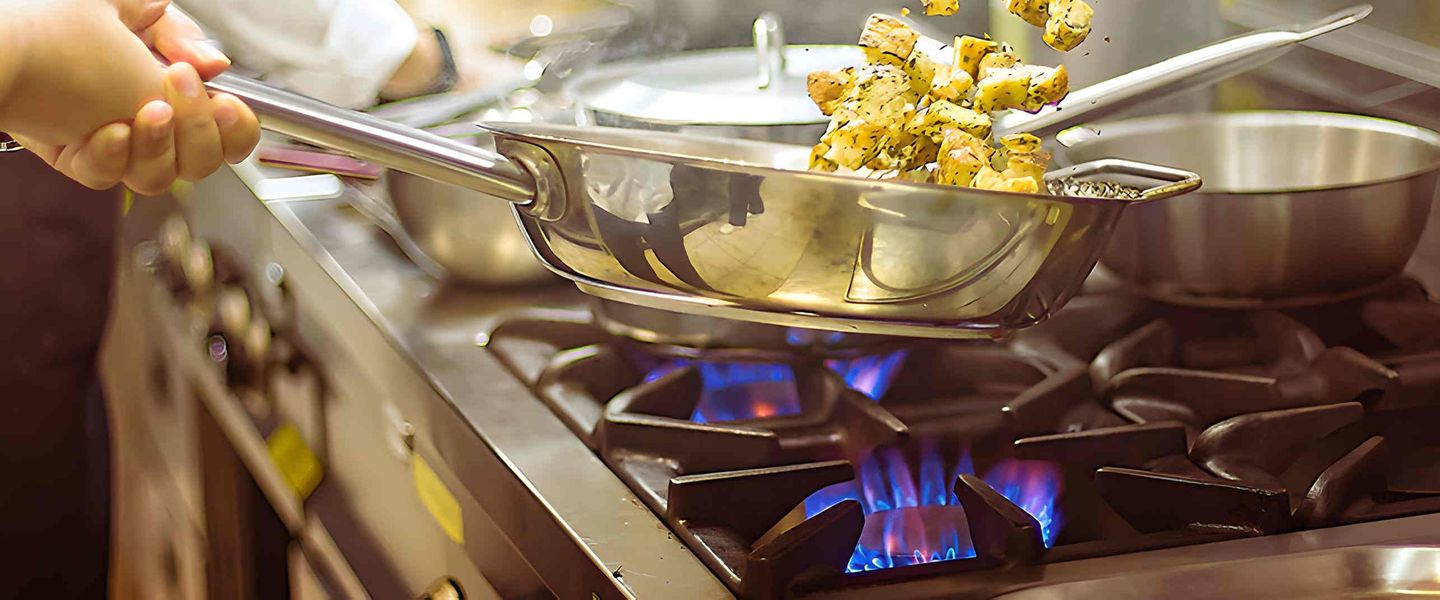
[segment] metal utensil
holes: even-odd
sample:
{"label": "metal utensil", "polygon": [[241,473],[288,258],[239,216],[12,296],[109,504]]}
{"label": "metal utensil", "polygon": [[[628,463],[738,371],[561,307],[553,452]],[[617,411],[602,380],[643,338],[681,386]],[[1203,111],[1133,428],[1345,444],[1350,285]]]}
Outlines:
{"label": "metal utensil", "polygon": [[657,132],[544,125],[491,126],[499,152],[491,152],[225,74],[210,84],[245,100],[261,115],[264,127],[311,143],[339,149],[393,168],[480,191],[514,203],[534,250],[549,266],[595,296],[667,310],[845,332],[956,338],[997,336],[1040,322],[1072,296],[1094,265],[1122,210],[1132,204],[1174,196],[1200,187],[1193,173],[1122,161],[1099,161],[1050,174],[1055,179],[1105,179],[1143,190],[1138,200],[1009,193],[805,171],[808,147]]}
{"label": "metal utensil", "polygon": [[[1048,107],[1034,114],[1015,111],[996,119],[993,129],[995,137],[1024,132],[1047,138],[1064,128],[1089,120],[1102,119],[1142,104],[1207,86],[1261,66],[1280,57],[1299,43],[1358,22],[1373,13],[1373,7],[1367,4],[1348,8],[1308,24],[1277,28],[1240,35],[1073,92],[1057,106]],[[934,56],[949,55],[933,47],[940,42],[928,39],[925,43]]]}
{"label": "metal utensil", "polygon": [[1065,132],[1058,139],[1074,144],[1065,151],[1069,159],[1081,161],[1099,157],[1138,157],[1192,169],[1205,177],[1205,190],[1185,198],[1126,211],[1101,263],[1144,294],[1169,303],[1230,308],[1251,308],[1318,304],[1360,294],[1399,275],[1416,248],[1440,186],[1440,134],[1398,122],[1360,116],[1307,112],[1256,111],[1232,113],[1161,116],[1089,126],[1092,135],[1080,136]]}

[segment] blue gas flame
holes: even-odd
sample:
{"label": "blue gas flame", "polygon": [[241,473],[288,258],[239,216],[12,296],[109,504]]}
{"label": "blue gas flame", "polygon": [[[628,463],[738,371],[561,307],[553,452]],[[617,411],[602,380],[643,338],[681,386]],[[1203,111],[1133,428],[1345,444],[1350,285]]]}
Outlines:
{"label": "blue gas flame", "polygon": [[[866,533],[855,549],[847,566],[847,572],[869,571],[932,562],[971,558],[976,556],[962,512],[927,510],[923,507],[961,507],[950,489],[960,474],[974,474],[974,469],[968,450],[963,450],[951,461],[944,460],[937,444],[926,440],[920,447],[918,468],[897,448],[885,448],[860,460],[856,479],[822,488],[806,499],[804,506],[808,518],[846,499],[859,502],[866,517]],[[1006,460],[992,469],[985,479],[991,485],[1037,519],[1041,525],[1043,539],[1047,547],[1053,546],[1061,524],[1055,504],[1061,489],[1058,469],[1046,462]],[[882,540],[881,547],[866,546],[865,540]],[[870,528],[884,528],[877,537]]]}
{"label": "blue gas flame", "polygon": [[877,401],[888,391],[900,366],[904,363],[908,355],[908,350],[901,350],[889,354],[873,355],[847,360],[832,359],[825,362],[828,368],[841,375],[850,388],[854,389]]}
{"label": "blue gas flame", "polygon": [[1006,460],[996,465],[984,478],[989,485],[1035,518],[1040,525],[1045,546],[1050,548],[1054,545],[1062,524],[1055,502],[1061,491],[1061,477],[1059,469],[1053,463],[1038,461]]}
{"label": "blue gas flame", "polygon": [[699,371],[702,382],[702,394],[691,416],[691,422],[710,423],[760,419],[799,414],[802,410],[794,372],[790,367],[782,364],[758,363],[727,363],[700,361],[690,361],[681,359],[651,370],[643,379],[647,382],[654,381],[682,367],[693,364]]}

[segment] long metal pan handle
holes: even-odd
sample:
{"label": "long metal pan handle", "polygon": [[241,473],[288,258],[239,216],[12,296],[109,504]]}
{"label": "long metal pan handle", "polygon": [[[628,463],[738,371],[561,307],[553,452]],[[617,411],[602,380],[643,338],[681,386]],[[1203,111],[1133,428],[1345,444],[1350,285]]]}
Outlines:
{"label": "long metal pan handle", "polygon": [[1362,20],[1374,10],[1370,5],[1359,5],[1338,12],[1306,25],[1262,31],[1237,36],[1073,92],[1056,107],[1048,107],[1035,114],[1016,112],[997,119],[994,129],[996,137],[1016,133],[1031,133],[1046,138],[1065,128],[1085,121],[1096,120],[1163,97],[1208,86],[1265,64],[1281,56],[1296,44]]}
{"label": "long metal pan handle", "polygon": [[323,147],[339,150],[386,167],[489,194],[521,205],[531,203],[536,194],[534,179],[526,170],[499,154],[359,112],[340,108],[238,75],[221,74],[206,84],[211,90],[232,94],[246,103],[259,117],[263,128]]}

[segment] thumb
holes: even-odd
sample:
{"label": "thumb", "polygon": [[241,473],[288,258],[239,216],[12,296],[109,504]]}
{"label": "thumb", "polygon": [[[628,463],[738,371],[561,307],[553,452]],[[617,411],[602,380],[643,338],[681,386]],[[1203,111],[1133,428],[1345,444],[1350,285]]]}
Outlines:
{"label": "thumb", "polygon": [[203,79],[207,80],[224,71],[230,66],[231,62],[206,36],[199,26],[191,19],[173,7],[169,7],[161,17],[141,33],[141,37],[164,58],[171,63],[184,62],[194,66]]}

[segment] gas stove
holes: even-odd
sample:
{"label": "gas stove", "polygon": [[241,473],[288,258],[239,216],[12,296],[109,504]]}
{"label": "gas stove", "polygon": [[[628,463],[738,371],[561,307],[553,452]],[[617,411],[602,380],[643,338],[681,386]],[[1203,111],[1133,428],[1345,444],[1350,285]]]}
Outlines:
{"label": "gas stove", "polygon": [[[330,544],[370,595],[413,594],[440,576],[475,597],[743,597],[903,598],[1033,596],[1099,597],[1225,580],[1227,595],[1311,595],[1318,584],[1360,592],[1409,589],[1436,579],[1428,545],[1440,546],[1440,429],[1440,351],[1440,308],[1421,283],[1407,279],[1366,298],[1318,308],[1246,312],[1209,311],[1152,304],[1098,278],[1050,322],[1003,342],[947,342],[850,336],[665,315],[587,300],[566,286],[507,292],[450,288],[408,263],[380,231],[346,208],[345,199],[258,203],[235,178],[215,177],[199,185],[182,213],[261,313],[281,273],[287,327],[274,329],[281,347],[301,347],[327,384],[315,441],[325,474],[313,493],[283,515],[295,531],[323,521],[334,531]],[[150,279],[154,261],[140,261],[120,294],[173,296],[177,309],[147,318],[182,321],[189,293]],[[228,365],[196,375],[245,399],[266,367]],[[173,355],[196,354],[195,364],[242,359],[213,356],[213,336],[186,341],[183,327],[170,337]],[[437,480],[451,502],[437,509],[435,487],[417,484],[421,470]],[[1254,559],[1273,560],[1276,568],[1254,575]],[[1351,564],[1345,575],[1312,573]],[[152,235],[132,222],[134,241]],[[140,207],[162,217],[168,206]]]}
{"label": "gas stove", "polygon": [[[895,582],[1044,564],[1440,512],[1440,434],[1431,426],[1440,416],[1440,307],[1417,282],[1401,281],[1380,293],[1345,304],[1299,311],[1225,312],[1165,307],[1114,292],[1083,295],[1053,322],[1001,344],[884,340],[797,344],[794,351],[656,346],[657,335],[610,335],[606,310],[565,315],[523,310],[502,319],[486,344],[740,596],[779,597],[798,589],[871,588]],[[809,343],[814,335],[792,330],[769,337]]]}

